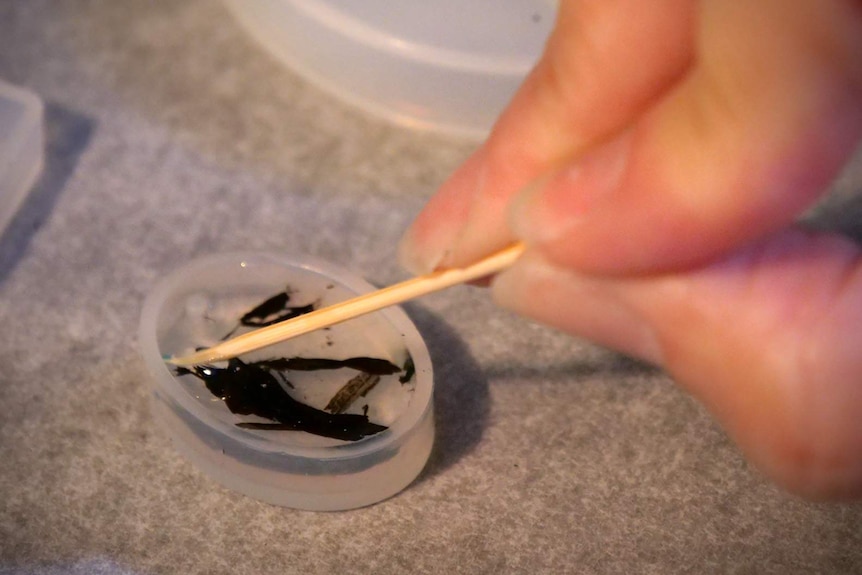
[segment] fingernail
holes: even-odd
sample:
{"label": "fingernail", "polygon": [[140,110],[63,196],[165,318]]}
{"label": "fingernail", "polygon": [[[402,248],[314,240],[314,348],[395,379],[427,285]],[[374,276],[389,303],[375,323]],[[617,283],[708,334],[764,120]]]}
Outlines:
{"label": "fingernail", "polygon": [[575,164],[560,171],[547,178],[537,182],[521,194],[513,203],[510,214],[510,224],[517,237],[529,243],[540,244],[552,241],[568,233],[588,216],[596,207],[619,188],[627,165],[631,137],[629,132],[589,152],[577,160]]}
{"label": "fingernail", "polygon": [[432,198],[401,239],[398,250],[399,264],[414,274],[425,274],[452,263],[449,259],[470,221],[476,201],[484,185],[487,169],[481,151],[472,156]]}
{"label": "fingernail", "polygon": [[414,236],[414,228],[410,228],[403,236],[398,247],[398,260],[400,265],[409,272],[415,275],[421,275],[429,273],[438,268],[447,254],[446,248],[438,249],[429,249],[426,244],[425,249],[419,249],[419,245]]}
{"label": "fingernail", "polygon": [[645,361],[661,366],[663,359],[662,347],[653,327],[639,310],[640,302],[630,296],[629,292],[614,281],[587,276],[554,265],[532,250],[528,250],[515,265],[497,276],[492,283],[493,298],[498,305],[570,334],[581,337]]}

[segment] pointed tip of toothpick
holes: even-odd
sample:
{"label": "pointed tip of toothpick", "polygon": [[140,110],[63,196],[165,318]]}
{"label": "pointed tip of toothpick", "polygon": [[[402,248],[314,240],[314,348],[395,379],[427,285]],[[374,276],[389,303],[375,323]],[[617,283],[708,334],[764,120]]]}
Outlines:
{"label": "pointed tip of toothpick", "polygon": [[211,351],[212,347],[184,356],[172,356],[162,355],[163,359],[167,364],[178,367],[191,367],[197,365],[207,364],[226,359]]}

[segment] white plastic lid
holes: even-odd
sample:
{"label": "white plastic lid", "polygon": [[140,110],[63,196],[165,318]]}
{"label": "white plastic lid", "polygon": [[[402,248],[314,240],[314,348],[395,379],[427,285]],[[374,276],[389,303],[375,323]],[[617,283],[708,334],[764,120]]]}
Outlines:
{"label": "white plastic lid", "polygon": [[[227,487],[269,503],[310,510],[342,510],[372,504],[400,492],[420,473],[430,454],[434,436],[432,392],[433,380],[430,358],[421,336],[401,308],[390,308],[242,356],[245,365],[264,365],[267,361],[291,359],[342,361],[355,357],[387,361],[401,370],[380,376],[373,387],[338,409],[332,408],[333,398],[363,370],[347,367],[308,370],[288,368],[267,375],[254,367],[251,379],[240,381],[241,389],[264,389],[264,408],[283,401],[283,392],[300,428],[277,428],[286,419],[268,418],[256,411],[231,409],[231,397],[218,396],[206,381],[191,373],[182,373],[165,363],[164,356],[183,355],[200,346],[211,346],[235,331],[239,319],[275,294],[289,294],[290,306],[326,306],[373,288],[366,281],[319,260],[254,253],[229,253],[198,259],[167,276],[146,299],[141,318],[138,343],[153,383],[153,408],[158,421],[170,434],[177,449],[204,472]],[[315,421],[324,421],[329,435],[307,425]],[[229,368],[223,363],[200,368],[216,370]],[[343,432],[355,435],[348,438],[337,436]]]}
{"label": "white plastic lid", "polygon": [[0,234],[2,234],[34,183],[42,169],[44,160],[43,106],[40,98],[28,90],[0,81]]}
{"label": "white plastic lid", "polygon": [[271,53],[317,85],[340,98],[371,113],[401,124],[474,138],[484,137],[540,54],[555,19],[556,0],[225,0],[241,23]]}

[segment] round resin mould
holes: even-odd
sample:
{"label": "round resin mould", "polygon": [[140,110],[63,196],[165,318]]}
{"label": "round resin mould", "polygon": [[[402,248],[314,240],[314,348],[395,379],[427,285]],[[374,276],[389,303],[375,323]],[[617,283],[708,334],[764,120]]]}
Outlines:
{"label": "round resin mould", "polygon": [[[398,493],[412,482],[427,462],[434,440],[432,366],[426,346],[414,325],[400,308],[389,308],[241,356],[238,363],[221,362],[184,372],[166,363],[163,358],[182,355],[254,328],[240,325],[240,319],[251,313],[255,321],[279,319],[272,306],[287,301],[282,307],[289,310],[326,306],[374,289],[367,281],[330,264],[310,258],[293,259],[272,254],[230,253],[198,259],[164,278],[145,301],[140,325],[139,346],[153,383],[153,411],[159,423],[167,429],[177,449],[204,472],[227,487],[272,504],[307,510],[343,510],[373,504]],[[278,384],[278,396],[286,392],[292,405],[301,404],[300,423],[311,420],[327,422],[310,430],[291,428],[254,410],[230,408],[236,403],[203,376],[239,365],[252,373],[255,389]],[[355,364],[369,361],[389,363],[395,372],[376,376],[376,385],[339,407],[344,419],[326,418],[337,395],[344,399],[345,385],[369,374]],[[271,372],[261,380],[262,368],[280,362],[289,368]],[[327,365],[326,369],[291,369],[298,362]],[[349,438],[338,436],[350,429]]]}

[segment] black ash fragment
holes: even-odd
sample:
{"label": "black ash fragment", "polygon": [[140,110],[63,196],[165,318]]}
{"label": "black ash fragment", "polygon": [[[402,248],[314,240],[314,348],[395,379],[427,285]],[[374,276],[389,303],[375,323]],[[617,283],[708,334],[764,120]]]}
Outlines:
{"label": "black ash fragment", "polygon": [[[221,399],[232,413],[240,415],[251,415],[270,420],[266,422],[245,421],[237,424],[240,428],[262,430],[295,430],[348,441],[355,441],[382,431],[388,427],[371,422],[368,417],[368,404],[364,405],[362,415],[344,413],[359,397],[363,397],[385,376],[404,372],[398,379],[403,384],[413,378],[415,368],[409,355],[403,368],[383,359],[367,357],[340,359],[292,357],[272,358],[247,363],[237,358],[231,359],[225,367],[206,365],[174,369],[177,376],[192,375],[201,380],[212,394]],[[288,376],[290,371],[338,370],[345,368],[361,372],[348,381],[331,399],[324,410],[305,404],[290,395],[284,387],[294,388]],[[314,311],[315,305],[289,307],[292,292],[288,289],[269,298],[243,315],[236,326],[224,339],[242,327],[264,327]],[[326,343],[332,346],[332,338],[327,334]]]}
{"label": "black ash fragment", "polygon": [[408,382],[415,376],[415,365],[412,356],[408,355],[404,365],[403,370],[398,370],[405,372],[399,377],[399,381],[402,385]]}
{"label": "black ash fragment", "polygon": [[228,361],[227,367],[223,368],[206,365],[196,366],[191,369],[179,368],[175,370],[178,375],[190,374],[202,380],[209,391],[215,396],[221,398],[231,412],[240,415],[252,415],[271,420],[265,423],[251,422],[238,423],[239,427],[251,429],[286,430],[305,431],[316,435],[349,441],[355,441],[382,431],[388,428],[369,421],[367,415],[335,413],[328,413],[300,402],[289,395],[271,372],[262,367],[235,358]]}
{"label": "black ash fragment", "polygon": [[224,340],[228,339],[241,327],[259,328],[271,326],[277,323],[298,317],[314,311],[316,307],[314,303],[298,306],[289,306],[291,295],[290,288],[269,298],[246,313],[240,318],[237,326],[222,338]]}

